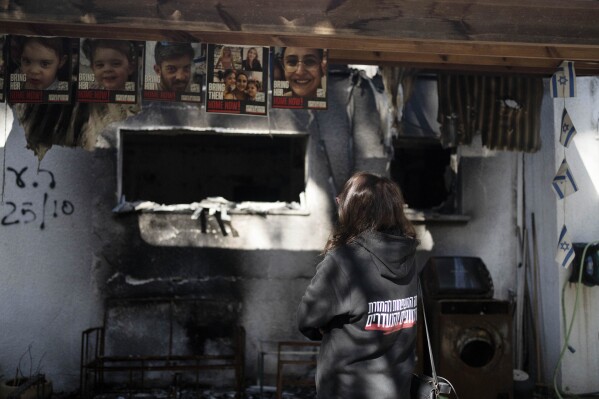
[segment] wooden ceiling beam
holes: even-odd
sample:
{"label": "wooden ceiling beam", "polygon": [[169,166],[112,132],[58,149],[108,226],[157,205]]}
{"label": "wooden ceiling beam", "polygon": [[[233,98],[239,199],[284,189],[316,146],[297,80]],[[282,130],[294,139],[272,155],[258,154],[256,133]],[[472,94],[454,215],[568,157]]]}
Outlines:
{"label": "wooden ceiling beam", "polygon": [[174,40],[187,41],[191,40],[214,43],[247,44],[270,46],[316,46],[335,50],[364,52],[429,54],[462,55],[470,55],[474,54],[479,56],[561,60],[570,59],[593,61],[599,60],[599,45],[578,45],[484,42],[450,41],[446,40],[380,39],[318,35],[286,35],[279,33],[262,33],[228,32],[182,31],[159,28],[120,26],[105,26],[94,24],[77,24],[31,23],[19,21],[4,21],[0,31],[16,34],[76,37],[115,38],[130,40]]}
{"label": "wooden ceiling beam", "polygon": [[[433,54],[386,52],[338,50],[330,50],[331,62],[347,64],[392,65],[401,65],[405,66],[418,65],[434,69],[445,69],[486,70],[505,73],[521,73],[525,72],[536,74],[551,75],[557,70],[563,59],[511,57],[494,57],[471,54],[458,55],[442,54]],[[599,59],[595,61],[575,60],[575,67],[578,75],[599,75]]]}
{"label": "wooden ceiling beam", "polygon": [[378,0],[337,0],[333,1],[307,0],[292,4],[278,0],[243,0],[213,1],[181,0],[171,1],[139,0],[128,2],[117,0],[87,1],[83,0],[44,0],[4,1],[0,6],[0,22],[18,21],[38,23],[79,24],[96,24],[103,26],[158,27],[177,31],[236,32],[253,34],[267,32],[276,32],[286,35],[333,35],[396,39],[446,40],[527,43],[580,44],[599,45],[599,5],[596,0],[570,0],[561,2],[554,0]]}
{"label": "wooden ceiling beam", "polygon": [[463,67],[472,70],[502,71],[508,73],[523,71],[550,76],[564,59],[574,61],[578,74],[599,74],[599,1],[595,0],[402,0],[329,0],[309,0],[292,4],[278,0],[234,0],[210,2],[191,0],[160,1],[146,0],[127,2],[120,0],[104,0],[100,2],[51,0],[21,0],[0,3],[0,33],[56,36],[112,38],[135,40],[193,41],[247,45],[321,47],[330,49],[330,61],[369,64],[407,64],[450,70]]}

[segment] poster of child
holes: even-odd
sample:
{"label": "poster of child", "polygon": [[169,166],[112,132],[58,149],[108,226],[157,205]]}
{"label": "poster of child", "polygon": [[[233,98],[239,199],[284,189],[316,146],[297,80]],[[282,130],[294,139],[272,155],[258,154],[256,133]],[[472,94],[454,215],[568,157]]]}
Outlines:
{"label": "poster of child", "polygon": [[267,115],[266,87],[268,80],[269,63],[268,48],[257,46],[237,46],[209,44],[207,54],[207,93],[206,112],[213,112],[238,114]]}
{"label": "poster of child", "polygon": [[79,69],[77,88],[77,101],[84,102],[125,103],[136,103],[140,63],[143,58],[143,43],[124,40],[102,39],[93,39],[85,38],[80,40]]}
{"label": "poster of child", "polygon": [[327,64],[327,49],[292,47],[275,47],[273,55],[273,91],[272,108],[323,109],[327,109],[327,96],[326,85],[328,69]]}
{"label": "poster of child", "polygon": [[202,103],[201,91],[206,73],[206,46],[202,43],[191,43],[160,41],[147,41],[145,50],[143,100]]}
{"label": "poster of child", "polygon": [[72,73],[71,51],[73,39],[58,37],[20,36],[14,35],[9,37],[8,49],[9,59],[8,71],[9,77],[9,89],[8,100],[13,103],[70,103],[70,89]]}

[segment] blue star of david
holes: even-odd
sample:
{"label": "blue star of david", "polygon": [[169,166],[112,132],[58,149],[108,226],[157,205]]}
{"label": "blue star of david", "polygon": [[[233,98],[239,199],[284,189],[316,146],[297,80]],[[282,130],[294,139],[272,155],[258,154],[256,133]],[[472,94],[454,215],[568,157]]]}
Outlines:
{"label": "blue star of david", "polygon": [[568,81],[568,79],[564,76],[560,76],[559,79],[559,84],[561,85],[565,85]]}
{"label": "blue star of david", "polygon": [[562,127],[562,131],[565,132],[567,132],[570,128],[571,127],[567,124],[564,124]]}
{"label": "blue star of david", "polygon": [[564,251],[568,251],[570,247],[569,243],[568,243],[565,242],[560,244],[560,249],[562,249]]}

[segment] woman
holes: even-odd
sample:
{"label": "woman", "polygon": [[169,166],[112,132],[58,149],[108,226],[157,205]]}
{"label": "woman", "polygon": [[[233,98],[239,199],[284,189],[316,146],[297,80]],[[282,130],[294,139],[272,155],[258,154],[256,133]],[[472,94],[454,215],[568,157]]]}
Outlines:
{"label": "woman", "polygon": [[235,69],[233,59],[232,52],[231,48],[227,46],[223,46],[221,49],[220,55],[215,65],[215,69],[221,69],[225,70],[230,69]]}
{"label": "woman", "polygon": [[225,99],[231,95],[236,86],[236,76],[237,74],[235,70],[229,69],[222,72],[224,73],[219,73],[220,81],[225,83],[223,97]]}
{"label": "woman", "polygon": [[258,58],[258,53],[256,47],[252,47],[248,49],[246,57],[242,62],[242,69],[248,71],[262,71],[262,67],[259,59]]}
{"label": "woman", "polygon": [[230,92],[225,94],[223,99],[232,100],[246,100],[247,96],[246,89],[247,89],[248,77],[246,73],[242,71],[237,71],[236,76],[235,84],[235,88]]}
{"label": "woman", "polygon": [[298,323],[300,331],[311,340],[322,339],[317,368],[316,382],[318,399],[408,399],[415,354],[416,331],[417,281],[415,254],[418,243],[413,225],[407,220],[403,210],[404,202],[398,185],[389,179],[360,171],[350,178],[338,198],[338,222],[325,247],[325,258],[317,267],[315,275],[305,293],[298,308]]}
{"label": "woman", "polygon": [[326,59],[323,49],[291,47],[287,47],[282,50],[281,61],[285,78],[288,82],[291,90],[287,95],[302,97],[318,97],[318,89],[323,89],[323,80],[325,76],[326,68]]}

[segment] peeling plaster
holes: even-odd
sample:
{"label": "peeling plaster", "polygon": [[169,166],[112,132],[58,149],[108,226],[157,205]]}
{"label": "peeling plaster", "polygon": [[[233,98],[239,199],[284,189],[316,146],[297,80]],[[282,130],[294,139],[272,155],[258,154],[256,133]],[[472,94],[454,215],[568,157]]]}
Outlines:
{"label": "peeling plaster", "polygon": [[[210,276],[199,278],[186,278],[174,276],[175,277],[161,278],[155,278],[141,279],[133,277],[129,275],[125,275],[124,278],[125,283],[132,286],[140,286],[149,284],[154,283],[161,283],[165,282],[170,283],[174,283],[180,285],[199,283],[206,282],[214,280],[218,280],[230,282],[236,282],[244,279],[234,276]],[[118,273],[120,278],[123,274]]]}
{"label": "peeling plaster", "polygon": [[135,286],[148,284],[157,281],[164,281],[165,279],[156,278],[146,279],[137,279],[127,275],[125,277],[125,281],[127,284]]}
{"label": "peeling plaster", "polygon": [[0,146],[4,148],[6,145],[6,143],[10,129],[13,124],[14,120],[14,115],[12,110],[7,103],[4,103],[4,107],[0,113],[0,121],[4,121],[3,126],[0,127],[4,130],[4,134],[0,136]]}

